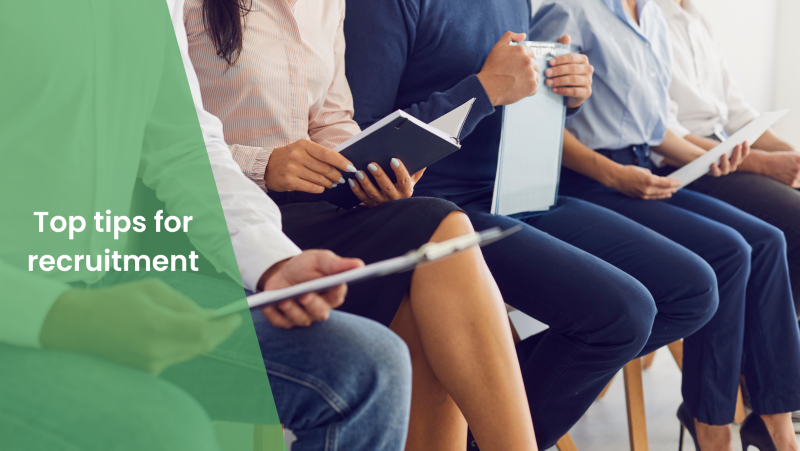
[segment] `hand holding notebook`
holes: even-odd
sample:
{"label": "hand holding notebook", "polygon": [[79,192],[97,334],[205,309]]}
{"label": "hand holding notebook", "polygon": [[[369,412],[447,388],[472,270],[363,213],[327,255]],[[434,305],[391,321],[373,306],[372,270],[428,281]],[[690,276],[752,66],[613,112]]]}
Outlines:
{"label": "hand holding notebook", "polygon": [[[460,148],[458,137],[475,99],[474,98],[429,124],[428,125],[399,109],[335,148],[340,154],[354,165],[361,172],[343,174],[343,178],[348,179],[367,177],[369,173],[368,164],[375,163],[395,182],[392,160],[397,159],[405,166],[409,174],[413,174],[440,160]],[[347,183],[325,191],[315,198],[345,208],[351,208],[361,203]]]}

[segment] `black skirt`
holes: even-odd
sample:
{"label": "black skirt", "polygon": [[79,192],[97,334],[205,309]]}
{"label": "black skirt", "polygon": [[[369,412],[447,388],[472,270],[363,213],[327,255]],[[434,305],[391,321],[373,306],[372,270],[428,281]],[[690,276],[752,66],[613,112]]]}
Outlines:
{"label": "black skirt", "polygon": [[[462,211],[454,203],[435,198],[413,197],[387,203],[371,208],[361,206],[350,210],[344,210],[326,202],[283,203],[280,207],[284,233],[302,249],[328,249],[341,256],[359,258],[368,264],[401,255],[428,242],[444,218],[454,211]],[[413,271],[409,271],[353,284],[349,288],[345,302],[338,310],[369,318],[388,326],[394,317],[404,296],[408,292]]]}

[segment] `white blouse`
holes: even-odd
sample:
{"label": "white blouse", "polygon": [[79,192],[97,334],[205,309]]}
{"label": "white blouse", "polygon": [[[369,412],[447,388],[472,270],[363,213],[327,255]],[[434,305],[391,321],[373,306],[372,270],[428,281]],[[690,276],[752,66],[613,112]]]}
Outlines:
{"label": "white blouse", "polygon": [[681,137],[691,133],[698,136],[709,136],[724,131],[731,135],[760,114],[744,101],[740,87],[732,78],[719,48],[715,42],[708,22],[693,4],[692,0],[683,0],[683,8],[674,0],[655,0],[663,10],[669,26],[674,56],[672,80],[669,92],[671,100],[669,128]]}

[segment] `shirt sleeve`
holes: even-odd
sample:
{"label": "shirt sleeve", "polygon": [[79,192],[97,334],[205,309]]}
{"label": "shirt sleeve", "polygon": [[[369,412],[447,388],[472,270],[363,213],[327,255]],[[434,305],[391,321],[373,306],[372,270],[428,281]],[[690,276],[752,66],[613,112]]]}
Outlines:
{"label": "shirt sleeve", "polygon": [[[266,154],[267,160],[272,149],[233,146],[229,149],[224,140],[222,124],[218,118],[204,110],[197,77],[189,56],[187,39],[183,19],[183,0],[175,0],[177,4],[171,16],[196,112],[199,121],[229,234],[245,288],[256,292],[256,285],[262,274],[275,263],[300,254],[300,249],[281,231],[281,215],[277,205],[240,171],[241,162],[237,165],[232,156],[237,154],[241,157],[246,155],[252,167],[258,164],[258,156]],[[261,171],[263,180],[263,167]]]}
{"label": "shirt sleeve", "polygon": [[[414,48],[419,8],[413,1],[399,0],[365,0],[348,2],[348,17],[344,27],[348,48],[345,56],[347,77],[357,102],[354,119],[364,129],[396,110],[395,101],[408,59]],[[433,93],[426,100],[405,107],[404,111],[426,123],[433,121],[473,98],[476,99],[462,129],[460,138],[464,139],[483,118],[492,114],[494,108],[477,76],[473,74],[460,81],[448,90]]]}
{"label": "shirt sleeve", "polygon": [[591,33],[585,33],[581,26],[586,22],[581,19],[583,13],[582,8],[574,11],[564,4],[558,3],[546,3],[541,6],[531,20],[531,24],[528,35],[528,39],[532,41],[555,42],[562,36],[566,34],[570,35],[571,41],[571,45],[576,48],[579,53],[584,53],[586,44],[584,40],[584,36],[591,36]]}
{"label": "shirt sleeve", "polygon": [[723,59],[721,69],[723,81],[723,86],[729,113],[728,122],[725,128],[728,134],[733,134],[754,119],[760,114],[746,102],[740,87],[731,76],[727,64]]}
{"label": "shirt sleeve", "polygon": [[308,131],[311,141],[329,148],[334,148],[361,131],[358,125],[353,119],[353,103],[352,94],[345,75],[345,40],[343,26],[345,13],[343,0],[341,6],[341,16],[334,43],[334,76],[319,112],[309,119]]}
{"label": "shirt sleeve", "polygon": [[14,267],[0,260],[0,284],[3,288],[4,295],[0,299],[0,342],[21,346],[34,347],[41,347],[40,336],[42,327],[52,306],[62,294],[70,288],[68,284],[44,277]]}

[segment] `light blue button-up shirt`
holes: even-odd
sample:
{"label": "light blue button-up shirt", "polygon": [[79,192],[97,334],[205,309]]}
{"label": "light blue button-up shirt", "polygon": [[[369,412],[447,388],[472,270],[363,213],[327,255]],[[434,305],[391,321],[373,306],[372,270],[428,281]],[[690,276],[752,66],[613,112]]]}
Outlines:
{"label": "light blue button-up shirt", "polygon": [[642,144],[659,145],[665,136],[668,122],[668,93],[671,77],[671,49],[668,26],[660,8],[652,0],[637,0],[639,15],[639,25],[623,10],[621,0],[545,0],[533,19],[528,39],[538,41],[554,41],[564,34],[569,34],[578,51],[586,55],[595,69],[592,95],[583,105],[582,112],[567,119],[566,128],[589,148],[614,150]]}

